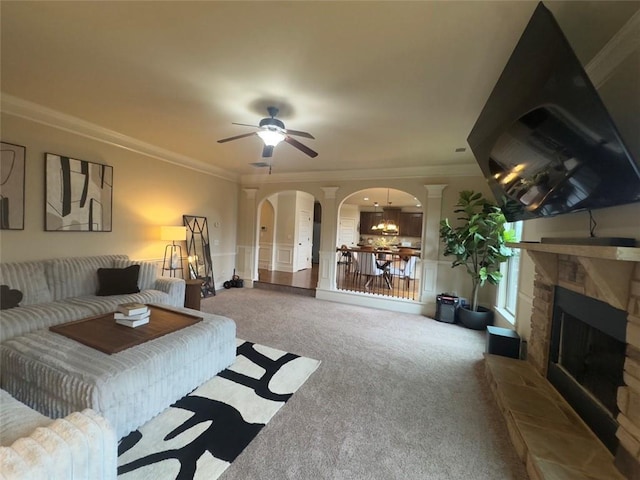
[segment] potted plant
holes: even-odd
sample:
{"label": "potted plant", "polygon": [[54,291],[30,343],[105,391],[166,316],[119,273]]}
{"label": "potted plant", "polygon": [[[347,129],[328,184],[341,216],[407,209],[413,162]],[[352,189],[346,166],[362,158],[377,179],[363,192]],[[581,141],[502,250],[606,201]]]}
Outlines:
{"label": "potted plant", "polygon": [[462,215],[458,219],[460,223],[455,227],[451,225],[448,218],[440,222],[440,237],[445,245],[444,256],[454,255],[455,259],[452,263],[452,268],[464,265],[473,282],[470,309],[460,308],[459,315],[461,322],[469,328],[484,329],[493,319],[493,311],[477,305],[479,289],[487,282],[496,285],[501,281],[500,265],[512,255],[511,249],[506,246],[506,242],[515,241],[515,232],[504,228],[506,219],[498,206],[484,198],[481,193],[466,190],[460,192],[459,199],[454,212]]}

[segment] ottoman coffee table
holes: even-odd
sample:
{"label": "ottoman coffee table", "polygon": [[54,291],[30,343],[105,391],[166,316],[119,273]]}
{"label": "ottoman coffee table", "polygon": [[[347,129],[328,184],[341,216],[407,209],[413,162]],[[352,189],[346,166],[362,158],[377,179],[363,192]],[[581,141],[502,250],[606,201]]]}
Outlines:
{"label": "ottoman coffee table", "polygon": [[[119,439],[142,425],[180,398],[230,365],[236,357],[235,322],[229,318],[191,310],[152,306],[150,324],[154,325],[154,312],[167,312],[191,319],[191,325],[110,354],[49,330],[41,330],[5,341],[0,346],[1,386],[17,399],[51,418],[59,418],[86,408],[92,408],[109,420]],[[84,328],[94,320],[97,329],[100,321],[105,322],[103,315],[85,320],[82,330],[92,335],[91,329]],[[124,336],[142,334],[141,330],[119,325]],[[113,328],[116,321],[112,320],[102,328]],[[99,332],[92,337],[101,338]],[[51,328],[60,329],[63,325]]]}

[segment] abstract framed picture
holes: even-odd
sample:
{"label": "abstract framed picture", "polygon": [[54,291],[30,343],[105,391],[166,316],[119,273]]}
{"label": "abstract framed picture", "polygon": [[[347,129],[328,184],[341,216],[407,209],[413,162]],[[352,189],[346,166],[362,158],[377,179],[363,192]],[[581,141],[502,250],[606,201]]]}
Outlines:
{"label": "abstract framed picture", "polygon": [[45,222],[45,231],[74,231],[97,232],[110,232],[112,228],[113,167],[109,166],[50,153],[45,153],[45,193],[46,199]]}
{"label": "abstract framed picture", "polygon": [[0,141],[0,230],[24,230],[25,194],[25,159],[26,149],[24,146],[16,145]]}

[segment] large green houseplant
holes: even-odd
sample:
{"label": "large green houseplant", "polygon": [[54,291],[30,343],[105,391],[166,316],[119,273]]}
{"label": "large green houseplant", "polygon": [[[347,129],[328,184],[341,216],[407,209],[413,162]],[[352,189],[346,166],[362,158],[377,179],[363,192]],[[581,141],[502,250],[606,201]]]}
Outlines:
{"label": "large green houseplant", "polygon": [[460,192],[454,213],[460,214],[454,227],[447,218],[440,222],[440,237],[445,245],[444,256],[456,256],[452,263],[452,268],[463,265],[472,279],[472,292],[470,310],[475,312],[479,311],[478,300],[479,289],[487,282],[497,285],[501,281],[500,264],[508,259],[512,254],[511,249],[506,246],[506,242],[515,241],[515,232],[505,229],[506,219],[498,206],[488,200],[480,193],[465,190]]}

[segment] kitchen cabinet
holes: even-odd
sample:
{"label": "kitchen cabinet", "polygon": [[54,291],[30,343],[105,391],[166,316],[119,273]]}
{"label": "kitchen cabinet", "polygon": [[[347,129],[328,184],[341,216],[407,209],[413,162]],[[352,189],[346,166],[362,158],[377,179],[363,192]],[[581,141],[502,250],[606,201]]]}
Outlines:
{"label": "kitchen cabinet", "polygon": [[360,227],[359,231],[361,236],[374,235],[377,233],[371,229],[374,225],[378,225],[381,221],[386,220],[395,222],[399,229],[399,236],[404,237],[422,237],[422,213],[407,212],[403,212],[398,209],[387,209],[383,212],[360,212]]}
{"label": "kitchen cabinet", "polygon": [[398,208],[385,208],[383,212],[383,216],[384,220],[395,223],[399,228],[399,226],[401,210]]}
{"label": "kitchen cabinet", "polygon": [[361,236],[370,235],[374,234],[371,228],[381,222],[383,218],[383,212],[360,212],[360,227],[359,231]]}
{"label": "kitchen cabinet", "polygon": [[400,212],[398,224],[399,228],[400,236],[407,237],[422,237],[422,225],[423,215],[422,213],[404,212]]}

